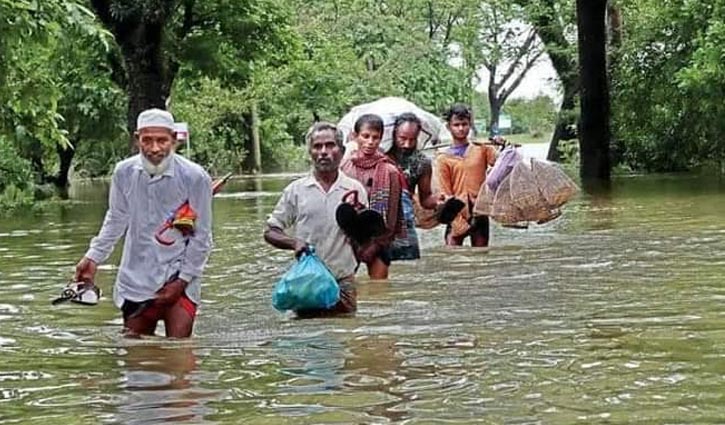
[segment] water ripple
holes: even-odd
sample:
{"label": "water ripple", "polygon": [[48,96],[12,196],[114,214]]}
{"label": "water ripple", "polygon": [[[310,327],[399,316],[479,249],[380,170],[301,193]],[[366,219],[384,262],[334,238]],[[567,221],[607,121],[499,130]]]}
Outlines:
{"label": "water ripple", "polygon": [[[725,226],[720,215],[725,205],[725,189],[712,183],[681,179],[624,179],[609,198],[584,196],[566,207],[564,217],[547,225],[521,230],[493,226],[490,249],[442,248],[443,228],[421,231],[423,260],[394,264],[389,283],[371,282],[362,275],[358,284],[359,312],[354,318],[299,320],[271,309],[272,285],[293,260],[290,253],[273,249],[260,240],[265,218],[290,175],[277,178],[232,181],[229,192],[215,201],[215,246],[206,276],[194,339],[182,342],[151,338],[130,342],[119,337],[121,318],[108,297],[93,309],[70,305],[51,307],[49,303],[72,274],[73,267],[103,217],[104,197],[83,192],[90,200],[53,211],[0,224],[0,324],[0,424],[28,422],[147,423],[171,422],[268,424],[341,423],[721,423],[725,372],[725,323],[721,320],[725,269]],[[110,295],[117,259],[99,270],[98,283]]]}

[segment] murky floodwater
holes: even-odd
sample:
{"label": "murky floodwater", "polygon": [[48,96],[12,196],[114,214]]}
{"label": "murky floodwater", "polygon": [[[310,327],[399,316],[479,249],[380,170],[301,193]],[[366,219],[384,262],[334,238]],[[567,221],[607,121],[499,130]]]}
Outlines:
{"label": "murky floodwater", "polygon": [[[98,227],[104,211],[106,187],[101,183],[75,186],[72,204],[55,207],[43,215],[14,218],[0,223],[0,423],[147,423],[170,422],[271,424],[330,423],[716,423],[725,419],[725,181],[684,176],[618,178],[609,197],[580,196],[555,223],[527,230],[493,229],[494,239],[489,250],[441,248],[442,229],[423,233],[424,260],[395,264],[388,284],[360,282],[358,316],[346,319],[295,320],[274,311],[270,305],[271,287],[290,262],[290,254],[267,246],[261,239],[262,223],[289,177],[233,181],[214,205],[216,245],[207,273],[194,339],[182,343],[153,339],[132,342],[119,337],[120,317],[107,296],[98,307],[49,306]],[[115,269],[108,265],[100,272],[99,282],[109,295]]]}

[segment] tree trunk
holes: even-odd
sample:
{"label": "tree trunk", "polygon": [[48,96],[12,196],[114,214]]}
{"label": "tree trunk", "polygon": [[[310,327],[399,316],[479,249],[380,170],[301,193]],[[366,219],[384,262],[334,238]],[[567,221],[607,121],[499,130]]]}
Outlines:
{"label": "tree trunk", "polygon": [[48,176],[44,168],[43,153],[43,146],[39,140],[35,139],[23,144],[20,148],[20,152],[21,156],[26,158],[30,161],[32,170],[35,176],[36,182],[43,184],[48,182]]}
{"label": "tree trunk", "polygon": [[245,153],[244,158],[241,164],[242,172],[247,173],[253,172],[255,167],[254,152],[254,144],[252,132],[253,122],[254,120],[250,108],[244,112],[241,113],[240,118],[240,134],[244,134],[243,147]]}
{"label": "tree trunk", "polygon": [[[128,97],[127,127],[130,135],[129,145],[131,152],[135,151],[133,134],[136,129],[136,120],[139,113],[146,109],[155,107],[165,109],[175,70],[169,68],[169,60],[163,52],[164,29],[178,4],[173,0],[157,1],[157,7],[145,14],[138,10],[136,4],[121,4],[129,2],[115,2],[111,0],[91,0],[90,2],[98,17],[113,34],[120,48],[127,79],[125,80]],[[121,81],[117,76],[116,81]]]}
{"label": "tree trunk", "polygon": [[589,183],[608,182],[610,178],[610,161],[609,154],[610,132],[609,120],[610,116],[606,53],[606,16],[607,0],[577,0],[577,20],[581,91],[580,150],[581,157],[580,174],[585,185]]}
{"label": "tree trunk", "polygon": [[[576,105],[576,99],[579,93],[579,85],[576,61],[572,47],[564,35],[564,27],[555,19],[556,7],[554,0],[542,0],[541,6],[534,9],[538,12],[532,17],[532,23],[545,46],[546,51],[561,82],[564,90],[562,102],[550,143],[547,160],[559,162],[561,158],[558,151],[559,140],[569,140],[576,137],[576,132],[571,130],[577,122]],[[523,2],[525,6],[529,2]]]}
{"label": "tree trunk", "polygon": [[490,118],[489,122],[488,131],[489,135],[493,135],[495,133],[500,135],[499,127],[499,123],[501,110],[501,106],[499,102],[490,103]]}
{"label": "tree trunk", "polygon": [[[58,145],[56,149],[59,160],[59,172],[53,181],[58,189],[65,190],[69,185],[69,174],[71,166],[76,150],[68,146],[64,147]],[[77,147],[76,143],[73,147]]]}
{"label": "tree trunk", "polygon": [[254,101],[251,106],[251,129],[252,151],[253,164],[252,171],[255,174],[262,171],[261,148],[259,132],[259,119],[257,105],[256,101]]}
{"label": "tree trunk", "polygon": [[564,91],[561,107],[556,119],[555,129],[552,135],[547,155],[547,160],[556,162],[560,162],[561,158],[558,149],[558,145],[561,140],[569,140],[576,137],[576,132],[571,129],[575,128],[577,119],[574,115],[576,104],[576,97],[578,93],[578,89],[576,84],[569,84],[563,83]]}
{"label": "tree trunk", "polygon": [[130,136],[129,146],[132,153],[136,150],[133,135],[136,129],[136,120],[141,111],[151,108],[166,109],[166,100],[169,95],[171,79],[166,70],[166,65],[161,46],[163,29],[162,25],[145,24],[141,23],[131,30],[122,32],[116,37],[123,53],[128,79],[127,91],[129,99],[127,117],[127,126]]}
{"label": "tree trunk", "polygon": [[622,34],[622,16],[620,7],[612,2],[609,2],[607,9],[608,30],[610,47],[617,49],[621,46]]}
{"label": "tree trunk", "polygon": [[499,128],[499,122],[501,109],[502,105],[497,96],[491,93],[491,86],[489,86],[489,91],[488,96],[490,113],[490,117],[488,125],[488,131],[489,135],[493,134],[494,130],[497,132]]}
{"label": "tree trunk", "polygon": [[622,40],[622,16],[620,8],[612,1],[609,1],[607,8],[607,16],[606,20],[607,24],[607,40],[608,44],[607,49],[608,70],[610,76],[617,67],[618,59],[619,59]]}

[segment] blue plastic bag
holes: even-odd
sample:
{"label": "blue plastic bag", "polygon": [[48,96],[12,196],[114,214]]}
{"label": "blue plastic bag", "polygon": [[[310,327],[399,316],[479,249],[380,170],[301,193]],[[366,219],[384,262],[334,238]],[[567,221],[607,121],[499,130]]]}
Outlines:
{"label": "blue plastic bag", "polygon": [[314,248],[310,247],[307,252],[303,253],[300,257],[276,284],[272,298],[273,307],[280,311],[291,310],[295,311],[317,309],[328,309],[332,307],[339,301],[340,295],[339,286],[335,278],[325,265],[314,253]]}

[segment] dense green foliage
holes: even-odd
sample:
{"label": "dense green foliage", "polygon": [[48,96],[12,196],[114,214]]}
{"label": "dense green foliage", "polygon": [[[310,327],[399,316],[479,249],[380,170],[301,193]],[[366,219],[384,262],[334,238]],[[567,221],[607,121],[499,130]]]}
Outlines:
{"label": "dense green foliage", "polygon": [[33,190],[32,175],[30,162],[21,157],[13,144],[9,142],[6,138],[0,135],[0,211],[10,210],[31,204],[33,199],[32,188]]}
{"label": "dense green foliage", "polygon": [[551,132],[556,118],[557,109],[552,99],[546,96],[540,96],[530,100],[526,99],[514,99],[508,102],[503,111],[512,117],[512,132],[516,134],[527,133],[536,138],[540,137]]}
{"label": "dense green foliage", "polygon": [[0,25],[0,143],[2,147],[3,165],[0,169],[0,204],[4,210],[12,206],[28,204],[32,202],[37,185],[53,181],[59,165],[59,152],[72,150],[74,141],[90,138],[89,129],[96,130],[99,120],[92,119],[102,113],[88,94],[108,104],[121,101],[120,97],[112,99],[95,85],[101,84],[112,91],[117,89],[106,78],[88,70],[103,67],[104,58],[90,58],[86,53],[101,45],[108,47],[112,41],[96,23],[93,14],[81,4],[72,1],[50,0],[42,2],[15,0],[0,2],[0,16],[4,17]]}
{"label": "dense green foliage", "polygon": [[722,161],[725,156],[725,129],[723,96],[725,89],[725,0],[698,2],[683,0],[663,1],[645,0],[620,0],[624,13],[623,44],[613,54],[616,64],[612,72],[614,124],[616,145],[620,160],[635,169],[658,171],[687,170],[706,161]]}
{"label": "dense green foliage", "polygon": [[[301,135],[317,119],[337,121],[351,106],[383,96],[402,96],[437,114],[456,101],[471,102],[477,120],[488,121],[491,116],[488,94],[473,92],[481,66],[506,70],[507,57],[532,56],[521,51],[512,32],[502,33],[496,46],[497,28],[506,28],[505,12],[519,21],[530,19],[550,55],[559,55],[563,65],[576,58],[571,0],[522,0],[515,2],[460,0],[336,0],[251,0],[246,2],[181,0],[130,1],[112,0],[0,0],[0,31],[0,199],[13,199],[13,203],[28,203],[39,184],[67,185],[66,176],[106,176],[116,161],[128,155],[127,114],[136,68],[125,61],[134,50],[118,38],[126,25],[160,25],[158,44],[170,106],[178,120],[190,122],[192,147],[184,152],[215,174],[250,170],[252,107],[258,111],[263,169],[269,171],[302,169],[307,165]],[[690,169],[708,161],[721,161],[725,154],[722,96],[725,92],[725,0],[708,2],[636,0],[619,0],[611,4],[621,11],[622,26],[610,46],[615,160],[634,169],[665,171]],[[550,99],[508,100],[502,111],[511,116],[517,131],[538,135],[551,133],[558,112]],[[108,16],[99,15],[103,5],[110,7]],[[160,20],[157,9],[168,13]]]}

